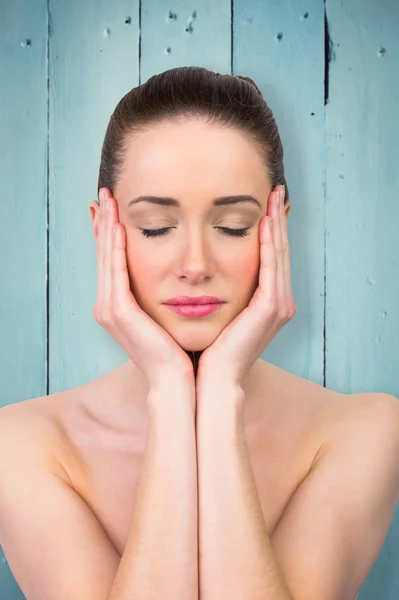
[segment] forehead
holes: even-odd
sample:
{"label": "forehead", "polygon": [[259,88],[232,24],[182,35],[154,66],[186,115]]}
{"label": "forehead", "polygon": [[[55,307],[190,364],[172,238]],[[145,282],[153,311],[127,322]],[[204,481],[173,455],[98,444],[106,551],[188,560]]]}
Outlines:
{"label": "forehead", "polygon": [[253,142],[240,131],[207,124],[200,122],[188,123],[165,123],[131,136],[125,155],[122,179],[129,185],[130,191],[136,195],[148,193],[151,185],[151,194],[178,196],[180,191],[197,190],[202,193],[214,196],[221,196],[227,193],[254,193],[262,189],[264,194],[267,179],[264,167]]}

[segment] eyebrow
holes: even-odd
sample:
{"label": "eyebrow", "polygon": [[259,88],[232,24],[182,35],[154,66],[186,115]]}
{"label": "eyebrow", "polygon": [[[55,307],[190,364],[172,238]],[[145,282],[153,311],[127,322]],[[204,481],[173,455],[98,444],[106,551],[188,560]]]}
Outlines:
{"label": "eyebrow", "polygon": [[[213,199],[213,206],[219,206],[232,205],[242,203],[249,203],[257,205],[262,210],[261,204],[251,195],[237,195],[233,196],[224,196]],[[150,196],[144,195],[146,196],[140,196],[128,202],[128,208],[132,205],[142,202],[146,202],[158,205],[165,206],[182,207],[179,201],[173,198],[166,197]]]}

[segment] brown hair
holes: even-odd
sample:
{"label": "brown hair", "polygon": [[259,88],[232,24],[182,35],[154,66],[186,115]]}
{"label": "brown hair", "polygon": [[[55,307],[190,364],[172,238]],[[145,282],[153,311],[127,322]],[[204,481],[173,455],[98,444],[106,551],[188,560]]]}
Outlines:
{"label": "brown hair", "polygon": [[200,66],[186,66],[167,70],[151,77],[144,84],[132,89],[120,100],[111,116],[106,132],[102,148],[98,182],[98,191],[103,187],[109,188],[112,194],[123,171],[125,152],[131,135],[149,128],[166,120],[183,121],[205,117],[208,123],[229,127],[242,131],[253,141],[260,156],[272,188],[280,184],[285,185],[285,204],[290,198],[284,174],[283,149],[274,115],[253,80],[243,76],[217,73]]}

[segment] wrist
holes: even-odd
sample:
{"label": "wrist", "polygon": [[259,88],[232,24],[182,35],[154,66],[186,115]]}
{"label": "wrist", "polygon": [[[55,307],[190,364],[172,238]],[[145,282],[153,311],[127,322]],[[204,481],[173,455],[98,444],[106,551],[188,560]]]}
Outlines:
{"label": "wrist", "polygon": [[176,377],[176,374],[173,379],[167,378],[158,381],[151,386],[147,394],[147,404],[150,416],[155,416],[159,415],[164,418],[167,415],[176,413],[176,411],[180,412],[189,409],[195,413],[196,407],[196,394],[194,378],[184,377]]}
{"label": "wrist", "polygon": [[209,406],[216,410],[220,408],[222,411],[227,410],[241,411],[244,405],[245,399],[245,394],[242,386],[234,382],[228,382],[219,377],[209,377],[197,382],[197,402],[198,406]]}

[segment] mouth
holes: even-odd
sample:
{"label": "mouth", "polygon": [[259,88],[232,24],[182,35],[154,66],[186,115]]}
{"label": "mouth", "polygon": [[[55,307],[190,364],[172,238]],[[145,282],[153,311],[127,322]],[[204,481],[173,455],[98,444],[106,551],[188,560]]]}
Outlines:
{"label": "mouth", "polygon": [[224,303],[209,303],[205,304],[179,304],[181,305],[168,304],[166,305],[168,309],[172,311],[181,316],[188,317],[204,317],[213,313],[217,311],[222,307]]}
{"label": "mouth", "polygon": [[172,298],[165,302],[165,304],[175,306],[193,306],[202,305],[221,304],[226,302],[217,297],[206,296],[194,297],[184,296]]}

